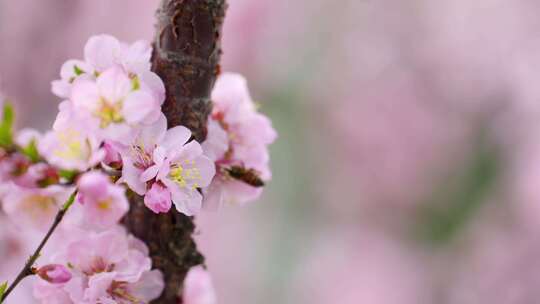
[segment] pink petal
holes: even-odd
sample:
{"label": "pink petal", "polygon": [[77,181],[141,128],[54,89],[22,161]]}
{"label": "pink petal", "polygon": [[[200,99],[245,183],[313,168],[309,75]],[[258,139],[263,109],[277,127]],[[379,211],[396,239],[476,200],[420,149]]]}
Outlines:
{"label": "pink petal", "polygon": [[202,202],[202,196],[197,190],[185,189],[181,189],[178,185],[171,181],[166,183],[167,187],[171,192],[172,200],[177,210],[178,211],[188,216],[192,216],[196,214],[201,210]]}
{"label": "pink petal", "polygon": [[106,35],[98,35],[90,38],[85,46],[84,50],[84,54],[85,60],[96,68],[100,71],[102,71],[110,67],[115,63],[116,59],[119,54],[121,50],[120,44],[118,40],[112,36]]}
{"label": "pink petal", "polygon": [[104,232],[98,234],[94,237],[93,242],[94,249],[97,256],[105,258],[110,264],[114,264],[126,258],[128,251],[128,244],[124,229],[111,229]]}
{"label": "pink petal", "polygon": [[97,79],[96,82],[100,95],[104,98],[110,103],[115,103],[121,101],[131,91],[132,85],[131,81],[126,74],[121,68],[117,67],[112,67],[103,72]]}
{"label": "pink petal", "polygon": [[67,80],[71,80],[69,79],[75,77],[80,76],[75,73],[76,68],[83,71],[84,73],[88,73],[92,74],[94,72],[91,66],[87,63],[83,61],[79,60],[68,60],[62,65],[60,73],[62,79]]}
{"label": "pink petal", "polygon": [[153,300],[159,297],[163,291],[165,286],[163,277],[162,273],[158,270],[152,270],[144,273],[139,281],[135,283],[128,285],[128,292],[136,298],[143,301],[145,303],[149,303]]}
{"label": "pink petal", "polygon": [[129,250],[127,258],[116,264],[114,269],[117,274],[115,278],[116,281],[135,282],[139,280],[144,272],[151,270],[151,259],[139,251],[135,250]]}
{"label": "pink petal", "polygon": [[140,74],[141,81],[143,88],[148,90],[152,92],[159,104],[162,105],[165,99],[165,87],[163,82],[161,78],[156,74],[150,71],[147,71]]}
{"label": "pink petal", "polygon": [[93,82],[88,80],[80,79],[75,82],[72,89],[71,94],[71,99],[75,107],[85,109],[92,112],[98,109],[100,97],[99,91],[97,85]]}
{"label": "pink petal", "polygon": [[146,192],[146,184],[140,180],[140,175],[142,172],[142,170],[137,168],[133,165],[133,161],[128,157],[123,157],[122,180],[124,182],[126,182],[129,187],[135,192],[140,195],[144,195]]}
{"label": "pink petal", "polygon": [[193,160],[203,154],[203,151],[201,146],[198,142],[194,141],[192,141],[184,145],[184,146],[181,152],[181,157],[182,159]]}
{"label": "pink petal", "polygon": [[151,180],[156,177],[159,171],[160,166],[156,165],[153,165],[145,170],[140,176],[140,181],[145,183]]}
{"label": "pink petal", "polygon": [[168,150],[178,150],[190,139],[191,135],[191,131],[187,128],[183,126],[177,126],[172,128],[167,131],[163,140],[160,145],[161,146]]}
{"label": "pink petal", "polygon": [[215,121],[211,119],[208,123],[208,133],[207,138],[201,145],[203,149],[205,155],[215,161],[221,159],[229,148],[229,140],[228,135],[219,124]]}
{"label": "pink petal", "polygon": [[164,136],[167,131],[167,121],[165,116],[160,112],[159,118],[153,123],[149,125],[145,125],[145,126],[141,128],[141,131],[135,143],[136,145],[142,144],[142,147],[148,152],[152,152],[156,145],[163,140]]}
{"label": "pink petal", "polygon": [[66,81],[64,80],[55,80],[51,82],[51,91],[57,96],[63,98],[67,98],[71,95],[71,91],[72,85]]}
{"label": "pink petal", "polygon": [[208,272],[201,266],[197,266],[192,268],[191,268],[186,277],[184,283],[183,299],[183,303],[188,304],[216,304],[217,301],[213,285],[212,280]]}
{"label": "pink petal", "polygon": [[263,189],[262,187],[253,187],[243,182],[234,180],[232,181],[227,181],[223,186],[223,204],[239,205],[243,205],[247,203],[252,202],[256,200],[261,196]]}
{"label": "pink petal", "polygon": [[201,177],[202,178],[196,182],[198,182],[198,186],[202,188],[207,187],[211,182],[216,172],[215,167],[215,163],[207,157],[202,155],[193,160],[195,161],[195,166],[199,171]]}
{"label": "pink petal", "polygon": [[84,293],[84,299],[93,303],[98,303],[102,297],[107,297],[108,294],[107,291],[115,278],[116,274],[115,272],[105,272],[99,273],[91,276],[88,282],[88,287]]}
{"label": "pink petal", "polygon": [[147,92],[140,90],[130,93],[124,101],[123,106],[123,113],[125,118],[128,123],[135,123],[140,122],[152,112],[153,112],[154,108],[158,108],[160,107],[156,104],[153,96]]}
{"label": "pink petal", "polygon": [[209,186],[203,190],[203,208],[207,210],[214,211],[219,210],[223,205],[223,183],[220,178],[214,178]]}
{"label": "pink petal", "polygon": [[150,61],[152,52],[152,48],[149,42],[142,40],[140,40],[124,48],[122,59],[126,69],[132,72],[140,73],[149,70],[151,66]]}

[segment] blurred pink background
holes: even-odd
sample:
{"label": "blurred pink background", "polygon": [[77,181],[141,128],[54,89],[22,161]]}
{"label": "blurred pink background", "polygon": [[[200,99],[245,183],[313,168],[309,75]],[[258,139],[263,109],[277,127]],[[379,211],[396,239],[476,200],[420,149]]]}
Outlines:
{"label": "blurred pink background", "polygon": [[[261,103],[261,111],[269,115],[281,137],[272,147],[273,179],[261,201],[241,208],[230,208],[198,217],[197,239],[213,275],[221,303],[280,303],[475,304],[480,303],[513,304],[537,303],[540,298],[540,48],[540,5],[539,1],[469,0],[353,0],[329,1],[319,0],[275,1],[229,0],[230,8],[225,23],[223,69],[247,75],[254,98]],[[0,90],[14,101],[19,113],[18,126],[49,128],[59,102],[50,92],[50,81],[57,78],[61,63],[70,58],[81,58],[84,43],[92,34],[109,33],[125,40],[152,39],[156,0],[72,1],[0,0]],[[1,241],[0,257],[24,259],[19,247]],[[0,240],[5,240],[8,227],[1,226]],[[14,270],[0,268],[0,274],[9,274]]]}

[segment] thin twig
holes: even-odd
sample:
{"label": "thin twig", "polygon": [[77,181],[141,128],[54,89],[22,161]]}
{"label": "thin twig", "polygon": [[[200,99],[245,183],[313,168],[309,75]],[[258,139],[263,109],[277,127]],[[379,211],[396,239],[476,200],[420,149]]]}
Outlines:
{"label": "thin twig", "polygon": [[41,251],[55,230],[62,220],[66,213],[73,203],[78,190],[75,190],[64,204],[60,209],[56,215],[55,219],[52,225],[49,229],[47,233],[37,248],[28,260],[14,281],[10,285],[0,300],[0,304],[4,301],[7,297],[20,282],[23,279],[28,276],[33,275],[32,267],[41,254]]}

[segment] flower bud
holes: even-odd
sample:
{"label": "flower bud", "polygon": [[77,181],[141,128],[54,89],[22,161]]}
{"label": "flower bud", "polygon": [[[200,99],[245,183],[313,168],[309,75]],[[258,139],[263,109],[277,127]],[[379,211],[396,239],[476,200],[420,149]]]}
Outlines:
{"label": "flower bud", "polygon": [[62,284],[68,282],[72,276],[69,270],[65,266],[57,264],[50,264],[42,267],[38,269],[36,273],[39,277],[48,282],[54,284]]}

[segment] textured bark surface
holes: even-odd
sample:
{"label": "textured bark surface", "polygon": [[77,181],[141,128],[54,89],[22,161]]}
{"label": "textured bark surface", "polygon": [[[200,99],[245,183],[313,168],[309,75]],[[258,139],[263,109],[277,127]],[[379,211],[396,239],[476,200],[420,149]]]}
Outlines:
{"label": "textured bark surface", "polygon": [[[163,111],[167,117],[169,128],[178,125],[184,125],[191,129],[196,140],[201,141],[206,137],[206,122],[211,109],[209,97],[219,69],[221,30],[226,8],[226,0],[163,0],[156,14],[158,21],[154,46],[153,69],[164,81],[167,91],[166,100],[163,107]],[[192,237],[194,230],[193,219],[173,210],[166,214],[156,215],[145,207],[141,197],[134,194],[130,195],[131,207],[124,221],[128,229],[136,236],[146,242],[149,247],[154,266],[164,272],[166,287],[162,296],[151,303],[179,303],[177,296],[187,272],[193,266],[204,263],[204,258],[197,249]]]}

